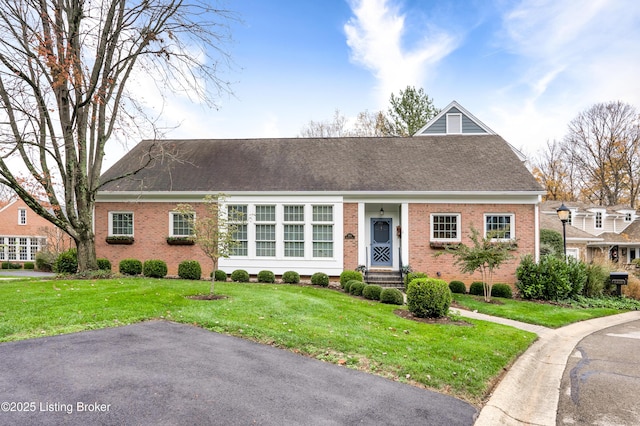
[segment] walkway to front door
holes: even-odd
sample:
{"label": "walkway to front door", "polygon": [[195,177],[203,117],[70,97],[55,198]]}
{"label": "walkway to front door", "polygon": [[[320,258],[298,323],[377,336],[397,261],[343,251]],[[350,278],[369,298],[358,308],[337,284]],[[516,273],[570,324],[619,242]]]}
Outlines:
{"label": "walkway to front door", "polygon": [[392,267],[392,218],[371,218],[371,267]]}

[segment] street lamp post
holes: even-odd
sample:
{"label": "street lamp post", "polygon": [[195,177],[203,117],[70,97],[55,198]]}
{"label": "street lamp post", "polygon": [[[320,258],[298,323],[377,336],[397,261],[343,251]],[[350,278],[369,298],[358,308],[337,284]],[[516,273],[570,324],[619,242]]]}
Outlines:
{"label": "street lamp post", "polygon": [[557,210],[557,214],[563,225],[563,241],[564,257],[565,261],[567,260],[566,239],[566,224],[569,218],[570,210],[562,202],[562,204]]}

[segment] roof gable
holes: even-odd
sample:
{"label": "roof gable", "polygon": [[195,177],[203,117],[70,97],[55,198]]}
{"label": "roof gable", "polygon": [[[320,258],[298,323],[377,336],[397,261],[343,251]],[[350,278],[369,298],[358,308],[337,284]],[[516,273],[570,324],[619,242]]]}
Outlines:
{"label": "roof gable", "polygon": [[455,134],[476,135],[495,135],[497,134],[454,100],[421,128],[416,132],[415,136],[426,136]]}
{"label": "roof gable", "polygon": [[[543,193],[542,188],[511,150],[509,144],[497,135],[468,136],[464,135],[451,135],[445,145],[437,138],[405,137],[316,138],[294,139],[238,139],[142,141],[101,176],[101,181],[106,182],[100,191],[133,191],[238,192],[242,191],[259,192],[329,191],[344,193],[351,192],[412,192],[427,193],[436,192]],[[131,177],[113,180],[135,170],[150,161],[150,165]]]}

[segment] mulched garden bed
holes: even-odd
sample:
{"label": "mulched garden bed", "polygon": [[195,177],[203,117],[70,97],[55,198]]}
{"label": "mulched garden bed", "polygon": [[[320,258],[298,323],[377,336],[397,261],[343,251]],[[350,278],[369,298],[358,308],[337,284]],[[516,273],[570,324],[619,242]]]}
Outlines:
{"label": "mulched garden bed", "polygon": [[455,320],[448,316],[443,317],[439,318],[420,318],[413,315],[410,311],[402,309],[394,309],[394,314],[402,318],[414,321],[419,322],[430,324],[454,325],[461,326],[475,326],[467,321],[461,320]]}

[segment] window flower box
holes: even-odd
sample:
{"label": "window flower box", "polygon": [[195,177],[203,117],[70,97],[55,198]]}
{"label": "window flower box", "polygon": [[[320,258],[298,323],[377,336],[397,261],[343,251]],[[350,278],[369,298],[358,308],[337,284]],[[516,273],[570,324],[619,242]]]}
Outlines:
{"label": "window flower box", "polygon": [[193,237],[171,237],[171,236],[166,238],[167,243],[170,245],[194,245],[195,241]]}
{"label": "window flower box", "polygon": [[454,249],[458,247],[460,243],[456,243],[439,241],[431,241],[429,246],[433,249],[443,249],[441,250],[448,249]]}
{"label": "window flower box", "polygon": [[133,244],[134,240],[134,236],[108,236],[105,241],[109,244],[119,244],[128,245]]}

